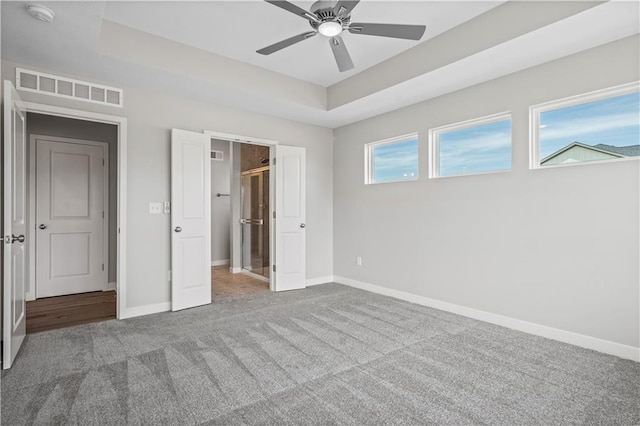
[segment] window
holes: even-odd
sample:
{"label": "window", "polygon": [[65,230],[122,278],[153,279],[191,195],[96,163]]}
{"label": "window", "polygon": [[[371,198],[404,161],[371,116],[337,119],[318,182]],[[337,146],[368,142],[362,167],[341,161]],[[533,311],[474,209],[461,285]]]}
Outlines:
{"label": "window", "polygon": [[390,139],[365,145],[365,183],[367,184],[414,180],[418,180],[418,134],[411,135]]}
{"label": "window", "polygon": [[429,130],[432,166],[430,172],[430,178],[484,173],[511,170],[511,118],[509,113],[502,113]]}
{"label": "window", "polygon": [[565,165],[596,161],[605,161],[638,158],[640,154],[640,94],[638,82],[547,103],[531,107],[531,168],[550,166]]}

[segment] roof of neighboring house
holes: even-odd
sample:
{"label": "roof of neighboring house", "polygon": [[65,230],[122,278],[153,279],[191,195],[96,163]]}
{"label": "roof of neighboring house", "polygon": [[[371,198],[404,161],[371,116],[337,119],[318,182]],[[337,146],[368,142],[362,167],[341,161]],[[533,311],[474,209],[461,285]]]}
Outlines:
{"label": "roof of neighboring house", "polygon": [[640,145],[634,145],[619,147],[603,144],[593,145],[593,147],[601,150],[610,152],[625,156],[640,156]]}
{"label": "roof of neighboring house", "polygon": [[640,156],[640,145],[634,145],[619,147],[604,144],[588,145],[575,141],[542,159],[541,164],[546,162],[564,152],[576,146],[613,155],[619,157]]}

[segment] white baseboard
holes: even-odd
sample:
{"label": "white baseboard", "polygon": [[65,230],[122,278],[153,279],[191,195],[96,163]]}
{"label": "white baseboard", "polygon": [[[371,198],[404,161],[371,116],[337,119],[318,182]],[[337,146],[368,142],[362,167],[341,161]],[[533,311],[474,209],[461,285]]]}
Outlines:
{"label": "white baseboard", "polygon": [[171,307],[171,302],[158,303],[160,304],[146,305],[137,307],[127,308],[122,312],[120,314],[120,319],[124,319],[153,314],[157,313],[170,311]]}
{"label": "white baseboard", "polygon": [[265,282],[270,283],[270,278],[265,277],[263,276],[244,269],[241,269],[240,272],[241,273],[261,281]]}
{"label": "white baseboard", "polygon": [[109,282],[107,287],[107,291],[114,290],[116,290],[117,286],[117,283],[115,282]]}
{"label": "white baseboard", "polygon": [[307,279],[306,281],[306,285],[307,287],[312,286],[329,283],[334,282],[334,277],[332,276],[326,276],[324,277],[320,277]]}
{"label": "white baseboard", "polygon": [[243,269],[241,268],[235,268],[231,267],[230,270],[230,272],[234,274],[242,272]]}
{"label": "white baseboard", "polygon": [[342,277],[334,276],[334,281],[341,284],[414,303],[505,327],[531,334],[594,350],[634,361],[640,362],[640,348],[626,345],[602,339],[555,328],[475,309],[405,292]]}
{"label": "white baseboard", "polygon": [[211,262],[211,266],[218,266],[229,265],[230,261],[230,259],[225,259],[221,260],[212,260]]}

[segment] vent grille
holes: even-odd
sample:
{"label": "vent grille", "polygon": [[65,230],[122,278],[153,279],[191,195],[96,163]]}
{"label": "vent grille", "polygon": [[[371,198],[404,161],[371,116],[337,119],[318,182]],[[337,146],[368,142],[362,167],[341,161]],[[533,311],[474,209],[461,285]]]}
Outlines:
{"label": "vent grille", "polygon": [[64,98],[80,100],[88,102],[119,107],[123,107],[123,90],[121,89],[63,77],[33,71],[19,68],[16,68],[16,85],[18,90],[40,93]]}
{"label": "vent grille", "polygon": [[214,160],[219,161],[223,161],[224,159],[224,155],[223,151],[219,151],[213,150],[211,152],[211,159]]}

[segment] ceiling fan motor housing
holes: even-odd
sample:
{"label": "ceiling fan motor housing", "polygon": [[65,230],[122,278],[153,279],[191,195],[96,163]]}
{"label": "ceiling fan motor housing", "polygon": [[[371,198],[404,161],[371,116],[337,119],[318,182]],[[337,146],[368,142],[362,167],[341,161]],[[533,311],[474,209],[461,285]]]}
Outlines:
{"label": "ceiling fan motor housing", "polygon": [[311,6],[310,10],[313,14],[317,16],[320,21],[318,22],[312,20],[308,20],[310,24],[316,31],[320,25],[325,22],[336,22],[340,24],[344,28],[349,24],[351,19],[350,15],[342,16],[336,14],[333,9],[333,1],[321,0],[316,2]]}

